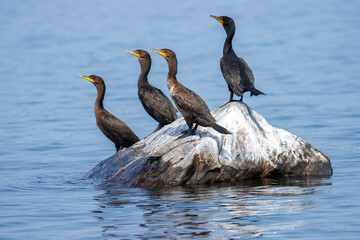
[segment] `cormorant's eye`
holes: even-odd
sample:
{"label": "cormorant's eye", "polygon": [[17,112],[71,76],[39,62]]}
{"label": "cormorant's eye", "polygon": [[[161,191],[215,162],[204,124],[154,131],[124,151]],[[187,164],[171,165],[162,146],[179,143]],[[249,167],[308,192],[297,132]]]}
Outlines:
{"label": "cormorant's eye", "polygon": [[160,51],[163,53],[166,51],[162,50]]}
{"label": "cormorant's eye", "polygon": [[136,51],[136,54],[140,54],[140,52],[138,51]]}

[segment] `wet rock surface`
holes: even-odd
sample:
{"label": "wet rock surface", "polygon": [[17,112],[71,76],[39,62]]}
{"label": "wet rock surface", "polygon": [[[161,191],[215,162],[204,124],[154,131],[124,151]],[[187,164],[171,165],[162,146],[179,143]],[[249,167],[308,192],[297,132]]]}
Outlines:
{"label": "wet rock surface", "polygon": [[273,127],[259,114],[251,109],[245,103],[233,102],[211,112],[219,124],[233,133],[229,135],[220,134],[211,128],[198,127],[195,136],[184,136],[181,132],[188,129],[183,118],[179,119],[147,137],[129,148],[123,150],[104,160],[88,173],[87,178],[96,178],[106,181],[116,182],[131,187],[144,187],[208,183],[236,181],[242,179],[258,177],[291,176],[332,176],[332,170],[329,158],[304,140],[284,130]]}

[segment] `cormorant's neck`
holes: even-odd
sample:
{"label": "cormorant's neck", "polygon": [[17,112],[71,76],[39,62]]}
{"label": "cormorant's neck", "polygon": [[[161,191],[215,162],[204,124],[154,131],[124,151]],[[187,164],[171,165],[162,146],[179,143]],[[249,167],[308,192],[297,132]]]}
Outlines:
{"label": "cormorant's neck", "polygon": [[151,66],[151,59],[147,58],[145,59],[139,59],[139,60],[141,67],[141,72],[138,79],[138,87],[139,87],[145,84],[148,84],[148,81],[147,76],[150,70]]}
{"label": "cormorant's neck", "polygon": [[178,84],[177,78],[174,76],[169,76],[168,74],[167,80],[167,84],[169,91],[170,89],[170,94],[172,95],[173,88]]}
{"label": "cormorant's neck", "polygon": [[168,79],[171,78],[175,78],[176,80],[176,77],[175,77],[177,73],[177,59],[175,58],[169,58],[171,59],[166,59],[168,63],[169,70],[168,75]]}
{"label": "cormorant's neck", "polygon": [[223,53],[224,55],[232,52],[233,51],[232,44],[232,40],[234,36],[235,32],[235,26],[232,26],[228,28],[225,28],[226,34],[227,32],[227,37],[225,41],[223,49]]}
{"label": "cormorant's neck", "polygon": [[95,106],[95,110],[100,109],[104,109],[103,104],[103,102],[106,88],[104,83],[103,85],[97,86],[97,97],[95,101],[94,108]]}
{"label": "cormorant's neck", "polygon": [[173,87],[178,83],[177,78],[176,80],[177,66],[177,59],[175,58],[169,58],[171,59],[167,59],[168,64],[169,68],[169,70],[167,78],[167,84],[171,94],[172,94]]}

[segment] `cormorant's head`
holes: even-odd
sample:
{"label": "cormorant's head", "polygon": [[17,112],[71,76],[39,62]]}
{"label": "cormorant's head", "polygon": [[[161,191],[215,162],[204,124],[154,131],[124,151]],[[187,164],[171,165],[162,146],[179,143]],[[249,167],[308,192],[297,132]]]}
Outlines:
{"label": "cormorant's head", "polygon": [[104,85],[104,82],[102,78],[96,75],[91,75],[87,77],[88,76],[81,75],[79,76],[91,82],[97,87],[101,85]]}
{"label": "cormorant's head", "polygon": [[158,50],[151,48],[150,50],[155,52],[157,53],[166,59],[166,60],[174,58],[176,59],[176,55],[175,54],[172,50],[164,48],[165,49]]}
{"label": "cormorant's head", "polygon": [[134,51],[133,52],[131,51],[125,51],[125,53],[128,53],[133,55],[140,59],[146,59],[150,58],[150,56],[148,52],[144,50],[140,49]]}
{"label": "cormorant's head", "polygon": [[233,19],[229,17],[225,16],[221,16],[217,17],[213,15],[211,15],[209,16],[215,19],[223,26],[225,30],[229,30],[231,28],[235,28],[235,23]]}

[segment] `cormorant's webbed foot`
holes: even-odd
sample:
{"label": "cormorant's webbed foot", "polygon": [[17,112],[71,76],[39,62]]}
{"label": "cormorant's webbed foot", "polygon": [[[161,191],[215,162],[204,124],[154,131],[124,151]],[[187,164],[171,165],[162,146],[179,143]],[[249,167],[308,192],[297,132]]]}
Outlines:
{"label": "cormorant's webbed foot", "polygon": [[185,138],[192,135],[195,135],[195,132],[190,131],[190,132],[189,134],[189,130],[186,130],[181,132],[182,135],[177,138],[177,140]]}
{"label": "cormorant's webbed foot", "polygon": [[195,132],[198,126],[198,124],[196,124],[194,128],[190,127],[189,126],[188,130],[182,131],[181,133],[188,136],[195,135],[196,135]]}
{"label": "cormorant's webbed foot", "polygon": [[194,135],[195,135],[195,130],[194,130],[190,127],[189,127],[187,135],[189,136]]}
{"label": "cormorant's webbed foot", "polygon": [[233,99],[228,101],[227,103],[234,102],[243,102],[243,98],[242,96],[239,100],[235,100]]}
{"label": "cormorant's webbed foot", "polygon": [[195,132],[198,126],[198,123],[197,125],[196,123],[194,128],[189,127],[188,132],[189,137],[191,135],[196,135]]}

